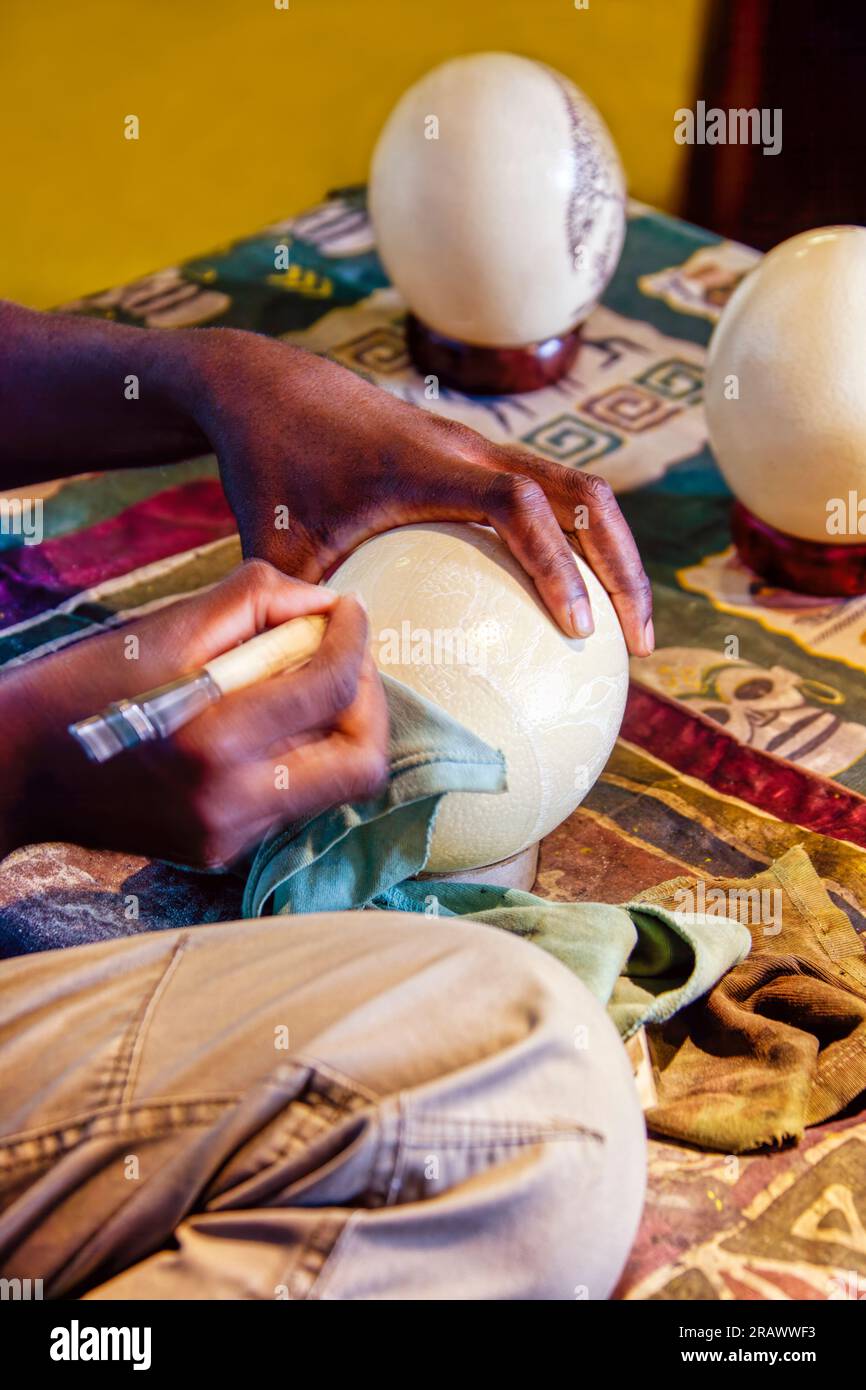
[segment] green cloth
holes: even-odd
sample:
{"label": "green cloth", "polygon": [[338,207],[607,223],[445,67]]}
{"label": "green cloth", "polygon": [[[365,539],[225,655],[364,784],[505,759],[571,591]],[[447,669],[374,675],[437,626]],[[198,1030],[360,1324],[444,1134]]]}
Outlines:
{"label": "green cloth", "polygon": [[580,978],[608,1010],[624,1039],[647,1022],[662,1022],[706,993],[728,970],[746,957],[752,940],[746,927],[730,918],[678,912],[660,904],[553,903],[517,889],[413,878],[424,868],[441,797],[451,791],[500,792],[506,789],[504,758],[438,708],[392,678],[384,678],[390,716],[389,783],[383,794],[369,802],[338,806],[302,823],[284,828],[263,843],[251,867],[244,896],[244,915],[309,913],[373,907],[438,915],[461,915],[514,932],[554,955]]}
{"label": "green cloth", "polygon": [[[745,879],[714,879],[705,887],[726,902],[752,936],[750,956],[726,974],[701,1001],[650,1034],[650,1050],[657,1086],[657,1099],[646,1118],[654,1134],[731,1154],[800,1140],[805,1130],[845,1111],[866,1090],[866,943],[829,893],[802,846],[795,846],[756,876]],[[682,878],[649,889],[641,905],[677,903],[683,890],[693,891],[694,880]],[[755,906],[759,903],[773,903],[772,920]]]}
{"label": "green cloth", "polygon": [[245,918],[272,913],[305,913],[358,909],[422,868],[427,858],[439,801],[449,791],[502,792],[507,787],[504,757],[468,731],[438,707],[390,676],[382,677],[389,709],[389,782],[384,792],[370,801],[340,805],[310,819],[283,828],[262,843],[249,871],[242,903]]}
{"label": "green cloth", "polygon": [[554,903],[520,890],[445,881],[413,881],[400,884],[374,900],[375,907],[451,916],[460,915],[511,931],[552,954],[577,975],[607,1009],[625,1040],[645,1024],[662,1022],[709,991],[722,975],[746,956],[752,943],[747,928],[729,918],[677,912],[658,904],[631,903],[622,907],[601,903]]}

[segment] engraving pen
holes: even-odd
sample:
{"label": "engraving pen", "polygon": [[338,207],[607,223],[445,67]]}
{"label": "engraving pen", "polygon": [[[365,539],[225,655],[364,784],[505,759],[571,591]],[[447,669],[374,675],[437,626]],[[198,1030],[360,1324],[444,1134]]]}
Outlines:
{"label": "engraving pen", "polygon": [[272,676],[299,669],[311,659],[320,645],[326,626],[326,619],[318,614],[292,619],[256,636],[207,662],[199,669],[176,680],[132,698],[111,703],[101,712],[70,725],[69,730],[92,760],[101,763],[140,743],[169,736],[223,696]]}

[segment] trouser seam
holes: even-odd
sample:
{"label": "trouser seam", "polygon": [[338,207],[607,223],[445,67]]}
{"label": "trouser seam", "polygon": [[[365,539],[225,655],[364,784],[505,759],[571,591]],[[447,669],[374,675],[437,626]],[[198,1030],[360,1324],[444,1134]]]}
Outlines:
{"label": "trouser seam", "polygon": [[296,1264],[289,1277],[281,1281],[295,1300],[305,1300],[310,1297],[321,1273],[334,1251],[348,1222],[344,1222],[340,1230],[338,1218],[326,1218],[317,1223],[313,1228],[308,1239],[304,1245],[300,1259]]}
{"label": "trouser seam", "polygon": [[403,1137],[403,1148],[412,1149],[435,1143],[466,1149],[481,1147],[494,1143],[518,1145],[552,1141],[578,1139],[604,1144],[607,1138],[602,1132],[583,1125],[564,1122],[560,1124],[517,1121],[503,1121],[444,1116],[411,1121],[411,1135]]}
{"label": "trouser seam", "polygon": [[407,1108],[404,1099],[401,1095],[398,1099],[396,1119],[397,1123],[396,1141],[394,1147],[394,1160],[391,1171],[391,1176],[385,1194],[385,1205],[394,1205],[402,1183],[402,1170],[407,1146],[406,1142],[407,1126]]}
{"label": "trouser seam", "polygon": [[[211,1188],[207,1201],[209,1209],[222,1210],[237,1206],[246,1183],[267,1179],[268,1172],[296,1154],[314,1145],[324,1137],[338,1132],[342,1126],[365,1122],[365,1118],[376,1114],[379,1107],[360,1091],[338,1078],[325,1075],[307,1060],[300,1064],[294,1054],[291,1065],[303,1076],[303,1086],[293,1094],[286,1096],[278,1114],[244,1149],[241,1171],[229,1175],[224,1186],[219,1183]],[[366,1181],[372,1189],[372,1166]],[[290,1071],[289,1063],[283,1063],[279,1071]]]}
{"label": "trouser seam", "polygon": [[[488,1131],[491,1140],[509,1145],[518,1145],[534,1142],[568,1141],[584,1143],[588,1140],[604,1149],[608,1138],[598,1131],[579,1125],[548,1126],[480,1120],[476,1121],[468,1117],[455,1122],[463,1127]],[[320,1299],[334,1277],[343,1251],[355,1227],[364,1221],[376,1220],[375,1212],[366,1207],[356,1206],[347,1217],[306,1294],[307,1299]],[[400,1097],[399,1103],[397,1136],[394,1148],[394,1159],[385,1205],[394,1206],[401,1187],[403,1163],[407,1152],[422,1145],[422,1140],[407,1139],[407,1132],[412,1122],[407,1108]],[[449,1146],[465,1151],[481,1146],[481,1140],[476,1144],[460,1141],[454,1126],[449,1137]],[[428,1126],[432,1132],[436,1126]]]}
{"label": "trouser seam", "polygon": [[[364,1208],[354,1208],[340,1225],[338,1218],[324,1219],[314,1226],[290,1274],[281,1281],[293,1298],[306,1300],[313,1298],[325,1271],[329,1266],[346,1234]],[[394,1158],[387,1181],[379,1182],[378,1176],[383,1148],[387,1142],[387,1128],[383,1120],[383,1113],[388,1101],[371,1107],[370,1111],[378,1132],[364,1186],[367,1199],[377,1198],[380,1205],[387,1204],[400,1153],[398,1120],[398,1140],[394,1145]],[[344,1115],[337,1119],[363,1112],[347,1105]],[[365,1096],[356,1092],[353,1098],[363,1105],[368,1103]],[[341,1078],[338,1083],[351,1093],[351,1089]]]}
{"label": "trouser seam", "polygon": [[288,1125],[288,1132],[275,1139],[273,1150],[259,1172],[263,1172],[288,1156],[300,1147],[308,1145],[324,1134],[331,1132],[341,1123],[363,1113],[368,1106],[367,1097],[350,1092],[343,1098],[337,1098],[315,1085],[314,1073],[305,1095],[289,1099],[284,1107],[281,1128]]}
{"label": "trouser seam", "polygon": [[[300,1262],[296,1264],[290,1276],[282,1281],[290,1292],[294,1289],[296,1296],[305,1300],[317,1297],[317,1292],[349,1231],[367,1208],[357,1207],[346,1216],[327,1248],[321,1232],[332,1233],[338,1223],[333,1219],[318,1223],[313,1229],[304,1247]],[[401,1141],[404,1125],[402,1101],[398,1096],[396,1110],[397,1132],[393,1148],[394,1156],[385,1182],[378,1178],[383,1147],[388,1143],[387,1125],[383,1121],[383,1106],[374,1111],[378,1133],[378,1138],[367,1175],[366,1192],[367,1198],[379,1197],[378,1209],[389,1204],[399,1170],[402,1151]],[[301,1286],[305,1275],[309,1282],[304,1292]]]}
{"label": "trouser seam", "polygon": [[39,1169],[57,1161],[76,1148],[93,1139],[103,1139],[122,1133],[126,1136],[147,1140],[160,1138],[182,1127],[194,1127],[217,1122],[229,1108],[237,1104],[237,1096],[231,1096],[220,1100],[146,1103],[140,1108],[114,1107],[79,1121],[69,1121],[50,1130],[16,1137],[0,1146],[0,1187],[5,1186],[8,1178],[16,1178],[29,1169]]}
{"label": "trouser seam", "polygon": [[358,1208],[351,1212],[347,1217],[320,1265],[305,1295],[306,1300],[319,1299],[321,1288],[328,1283],[331,1273],[338,1259],[342,1246],[347,1242],[349,1235],[354,1227],[361,1219],[364,1214],[364,1209]]}
{"label": "trouser seam", "polygon": [[142,1029],[146,1027],[150,1020],[152,1003],[156,998],[168,973],[173,972],[174,964],[185,948],[190,933],[184,933],[174,944],[169,958],[156,977],[152,986],[143,999],[138,1010],[121,1038],[116,1055],[108,1065],[105,1080],[96,1095],[93,1110],[99,1110],[118,1104],[126,1093],[128,1075]]}
{"label": "trouser seam", "polygon": [[353,1076],[311,1054],[301,1051],[292,1053],[291,1060],[294,1064],[299,1064],[311,1068],[313,1072],[334,1082],[348,1090],[361,1096],[370,1104],[379,1104],[387,1098],[384,1093],[376,1091]]}
{"label": "trouser seam", "polygon": [[120,1097],[121,1104],[130,1102],[140,1067],[146,1038],[160,1000],[179,965],[189,940],[189,933],[184,933],[176,942],[171,958],[145,1003],[139,1025],[133,1038],[129,1053],[125,1081],[122,1086]]}

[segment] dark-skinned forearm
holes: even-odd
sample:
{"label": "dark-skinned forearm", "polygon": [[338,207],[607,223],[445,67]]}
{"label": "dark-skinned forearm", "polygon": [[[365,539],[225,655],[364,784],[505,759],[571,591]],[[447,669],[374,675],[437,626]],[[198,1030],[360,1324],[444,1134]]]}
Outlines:
{"label": "dark-skinned forearm", "polygon": [[229,330],[146,330],[85,317],[40,313],[0,300],[0,487],[8,488],[87,470],[167,463],[208,451],[210,445],[196,422],[196,410],[207,389],[207,363],[212,354],[208,340]]}

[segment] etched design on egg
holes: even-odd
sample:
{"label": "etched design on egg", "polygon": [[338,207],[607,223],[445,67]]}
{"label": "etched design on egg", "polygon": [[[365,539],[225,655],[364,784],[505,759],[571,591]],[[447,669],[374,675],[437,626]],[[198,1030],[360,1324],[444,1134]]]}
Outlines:
{"label": "etched design on egg", "polygon": [[[570,126],[574,174],[566,211],[566,245],[575,272],[584,266],[581,258],[591,231],[604,205],[612,203],[621,215],[610,219],[603,245],[593,255],[593,269],[589,295],[572,311],[575,324],[585,317],[601,293],[620,256],[625,236],[625,192],[621,183],[618,187],[612,173],[617,167],[607,131],[594,109],[573,84],[554,70],[542,64],[562,95]],[[604,160],[599,156],[603,148],[609,157]]]}

